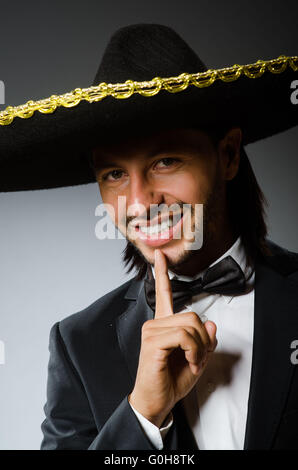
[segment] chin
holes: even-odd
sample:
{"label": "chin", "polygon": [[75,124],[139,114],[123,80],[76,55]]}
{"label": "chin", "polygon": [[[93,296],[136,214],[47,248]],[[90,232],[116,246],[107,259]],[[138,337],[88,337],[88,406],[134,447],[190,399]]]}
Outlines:
{"label": "chin", "polygon": [[167,256],[168,262],[168,267],[171,268],[177,267],[184,263],[187,260],[192,256],[192,254],[190,250],[186,250],[182,246],[180,250],[169,250],[169,253],[165,252],[163,253]]}
{"label": "chin", "polygon": [[178,240],[175,244],[171,244],[171,243],[160,246],[160,247],[156,246],[156,248],[150,248],[142,246],[137,246],[138,249],[147,260],[150,264],[154,265],[154,249],[160,249],[166,257],[168,261],[168,266],[173,267],[176,265],[180,265],[183,261],[189,257],[191,252],[185,249],[186,243],[184,240]]}

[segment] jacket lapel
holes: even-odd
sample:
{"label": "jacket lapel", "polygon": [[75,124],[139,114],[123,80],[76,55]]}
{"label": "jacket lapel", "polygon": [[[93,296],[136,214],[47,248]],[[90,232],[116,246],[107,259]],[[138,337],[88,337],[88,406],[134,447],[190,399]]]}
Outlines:
{"label": "jacket lapel", "polygon": [[125,299],[134,300],[134,301],[125,312],[124,312],[117,318],[116,325],[118,339],[121,350],[125,358],[129,372],[134,383],[136,378],[141,342],[141,329],[144,322],[153,318],[154,314],[146,301],[143,281],[133,281],[125,296]]}
{"label": "jacket lapel", "polygon": [[281,270],[276,269],[262,258],[258,258],[255,267],[255,298],[254,321],[254,333],[252,367],[246,431],[244,449],[268,449],[272,447],[277,429],[285,404],[294,367],[290,361],[291,350],[290,345],[295,335],[295,325],[297,310],[297,290],[295,284],[288,279]]}

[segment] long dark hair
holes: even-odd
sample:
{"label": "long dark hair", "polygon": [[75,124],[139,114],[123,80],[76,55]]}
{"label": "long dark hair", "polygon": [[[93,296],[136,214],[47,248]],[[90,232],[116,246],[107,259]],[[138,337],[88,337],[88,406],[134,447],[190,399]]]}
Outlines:
{"label": "long dark hair", "polygon": [[[267,255],[270,254],[266,245],[267,228],[265,207],[269,205],[258,183],[245,149],[242,143],[240,151],[240,161],[237,175],[231,180],[227,182],[227,203],[231,218],[237,233],[241,236],[241,240],[246,253],[248,263],[252,265],[258,253]],[[146,260],[133,244],[127,240],[126,246],[122,253],[122,259],[128,273],[135,269],[137,279],[143,279],[146,273],[148,264]],[[227,132],[228,128],[223,129],[204,129],[211,139],[216,147]]]}

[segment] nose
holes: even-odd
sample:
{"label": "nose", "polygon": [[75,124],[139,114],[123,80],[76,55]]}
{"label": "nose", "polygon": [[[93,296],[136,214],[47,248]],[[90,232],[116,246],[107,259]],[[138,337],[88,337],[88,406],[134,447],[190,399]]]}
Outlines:
{"label": "nose", "polygon": [[142,216],[149,213],[151,204],[161,204],[163,201],[163,195],[157,189],[153,183],[147,179],[145,175],[140,172],[135,172],[130,175],[130,180],[129,189],[127,195],[127,216],[137,217]]}

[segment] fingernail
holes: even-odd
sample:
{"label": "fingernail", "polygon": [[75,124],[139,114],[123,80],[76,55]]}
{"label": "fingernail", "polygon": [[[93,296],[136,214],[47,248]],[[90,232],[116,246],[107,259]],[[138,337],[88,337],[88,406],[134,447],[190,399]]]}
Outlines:
{"label": "fingernail", "polygon": [[212,323],[208,323],[206,324],[205,322],[205,326],[209,334],[212,335],[214,331],[214,325]]}

